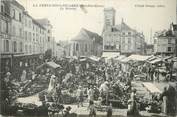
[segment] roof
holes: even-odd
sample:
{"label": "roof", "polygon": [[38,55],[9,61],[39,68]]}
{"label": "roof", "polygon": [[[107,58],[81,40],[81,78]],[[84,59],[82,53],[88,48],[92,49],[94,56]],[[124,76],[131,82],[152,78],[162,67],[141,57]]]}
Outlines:
{"label": "roof", "polygon": [[39,23],[39,22],[32,18],[32,22],[42,28],[45,29],[44,26]]}
{"label": "roof", "polygon": [[23,10],[25,10],[25,9],[20,3],[15,0],[11,0],[11,2],[12,4],[17,6],[19,8]]}
{"label": "roof", "polygon": [[80,40],[84,40],[89,39],[87,40],[93,39],[91,40],[95,39],[95,41],[100,42],[102,42],[102,37],[100,36],[96,33],[90,31],[83,28],[82,28],[76,37],[75,37],[70,40],[76,41]]}
{"label": "roof", "polygon": [[108,11],[109,10],[110,11],[111,10],[115,12],[115,9],[112,7],[111,7],[104,8],[104,11]]}
{"label": "roof", "polygon": [[[111,26],[111,27],[114,33],[115,32],[120,32],[125,30],[128,31],[126,30],[137,31],[131,28],[130,29],[130,25],[129,27],[123,20],[122,23],[114,26]],[[104,25],[103,29],[102,34],[107,31],[107,29]],[[144,35],[142,34],[138,34],[142,36]]]}
{"label": "roof", "polygon": [[36,68],[39,69],[43,67],[43,66],[47,66],[55,69],[57,68],[61,68],[61,66],[52,61],[50,62],[48,62],[41,65]]}
{"label": "roof", "polygon": [[157,33],[156,36],[159,37],[175,37],[175,36],[172,31],[173,30],[164,30],[162,31]]}
{"label": "roof", "polygon": [[52,28],[52,25],[51,25],[49,20],[46,18],[42,18],[44,19],[35,19],[38,23],[44,26],[45,25],[50,25]]}
{"label": "roof", "polygon": [[115,28],[118,30],[134,30],[132,29],[124,22],[120,23],[122,24],[116,25],[115,24]]}

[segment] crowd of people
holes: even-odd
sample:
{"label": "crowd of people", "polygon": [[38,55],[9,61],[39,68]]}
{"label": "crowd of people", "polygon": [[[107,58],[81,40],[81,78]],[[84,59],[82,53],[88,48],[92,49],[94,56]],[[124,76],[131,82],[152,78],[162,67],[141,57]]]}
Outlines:
{"label": "crowd of people", "polygon": [[[103,61],[95,62],[97,61],[90,61],[86,60],[82,61],[78,59],[71,59],[65,58],[54,62],[61,66],[62,68],[56,69],[45,67],[40,68],[35,71],[27,71],[23,70],[20,80],[15,80],[15,78],[11,78],[11,73],[9,72],[7,73],[5,78],[1,79],[3,84],[1,90],[3,90],[2,94],[3,96],[2,100],[9,105],[14,105],[15,99],[21,96],[29,96],[40,92],[40,99],[43,103],[41,109],[53,110],[54,106],[53,104],[59,105],[55,108],[65,109],[61,105],[68,103],[64,100],[69,96],[73,96],[74,98],[72,102],[69,103],[76,103],[78,107],[83,107],[85,102],[89,103],[88,109],[90,117],[96,117],[96,110],[102,110],[102,107],[106,106],[107,117],[112,117],[112,107],[123,108],[128,108],[127,115],[139,115],[139,105],[140,99],[136,95],[136,89],[133,89],[131,83],[136,77],[137,73],[145,73],[145,79],[147,80],[149,79],[153,81],[154,78],[159,79],[159,74],[158,70],[155,70],[154,66],[149,66],[145,64],[140,67],[132,65],[126,72],[122,70],[121,64],[112,62],[113,63],[109,64]],[[163,97],[171,97],[169,96],[171,92],[167,93],[164,91],[160,97],[157,100],[160,104]],[[69,114],[71,107],[67,107],[65,110],[66,114]],[[168,103],[166,107],[170,108],[171,104]],[[64,95],[66,91],[68,93],[72,95]],[[48,102],[53,102],[49,105],[45,104]],[[153,103],[148,103],[147,106],[151,105]],[[7,110],[4,106],[4,112]],[[154,97],[152,101],[155,101]],[[167,113],[167,110],[163,112]],[[171,98],[167,100],[172,100]],[[47,107],[43,109],[42,107]],[[50,112],[55,112],[54,110]]]}

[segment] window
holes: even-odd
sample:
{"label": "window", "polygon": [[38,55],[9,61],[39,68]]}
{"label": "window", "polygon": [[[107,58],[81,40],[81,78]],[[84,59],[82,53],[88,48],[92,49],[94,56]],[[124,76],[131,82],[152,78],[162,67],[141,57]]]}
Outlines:
{"label": "window", "polygon": [[28,48],[26,44],[25,47],[25,52],[28,53]]}
{"label": "window", "polygon": [[8,32],[8,21],[4,22],[6,23],[5,26],[6,24],[6,29],[5,30],[7,34]]}
{"label": "window", "polygon": [[22,28],[19,28],[19,36],[22,37]]}
{"label": "window", "polygon": [[20,52],[23,52],[23,45],[21,41],[20,44]]}
{"label": "window", "polygon": [[130,45],[131,41],[131,38],[128,38],[128,42]]}
{"label": "window", "polygon": [[76,51],[79,51],[79,44],[77,42],[76,47]]}
{"label": "window", "polygon": [[50,37],[48,37],[48,42],[50,42]]}
{"label": "window", "polygon": [[35,33],[33,33],[33,41],[35,41]]}
{"label": "window", "polygon": [[13,35],[16,35],[16,27],[14,25],[12,29],[13,29]]}
{"label": "window", "polygon": [[168,38],[168,44],[171,44],[172,43],[170,38],[169,40]]}
{"label": "window", "polygon": [[104,48],[107,49],[110,47],[106,45],[105,44]]}
{"label": "window", "polygon": [[17,52],[17,44],[15,40],[13,43],[13,52]]}
{"label": "window", "polygon": [[27,31],[25,31],[25,40],[27,40]]}
{"label": "window", "polygon": [[172,50],[172,48],[170,47],[168,47],[168,52],[171,52]]}
{"label": "window", "polygon": [[85,52],[87,52],[87,44],[85,44]]}
{"label": "window", "polygon": [[3,14],[4,10],[3,5],[1,5],[1,11]]}
{"label": "window", "polygon": [[25,17],[25,26],[27,26],[27,19]]}
{"label": "window", "polygon": [[29,52],[32,53],[31,46],[30,44],[29,48]]}
{"label": "window", "polygon": [[131,32],[128,32],[128,35],[131,35]]}
{"label": "window", "polygon": [[7,40],[5,40],[4,44],[4,48],[5,52],[9,52],[9,41]]}
{"label": "window", "polygon": [[22,13],[19,13],[19,19],[20,23],[22,20],[21,17],[22,19],[21,14]]}
{"label": "window", "polygon": [[35,45],[33,45],[33,53],[35,53]]}
{"label": "window", "polygon": [[125,43],[125,39],[122,39],[122,43],[124,44]]}
{"label": "window", "polygon": [[32,36],[30,31],[28,35],[29,37],[29,41],[31,41],[31,36]]}
{"label": "window", "polygon": [[15,9],[13,9],[13,17],[15,20]]}
{"label": "window", "polygon": [[29,28],[31,28],[31,21],[29,21]]}

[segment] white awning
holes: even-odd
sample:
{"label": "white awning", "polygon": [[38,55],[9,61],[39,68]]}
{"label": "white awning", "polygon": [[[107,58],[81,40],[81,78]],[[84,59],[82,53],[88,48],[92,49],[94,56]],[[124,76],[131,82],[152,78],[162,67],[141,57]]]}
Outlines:
{"label": "white awning", "polygon": [[100,59],[100,57],[95,56],[92,56],[88,57],[88,58],[94,61],[97,61],[97,63]]}
{"label": "white awning", "polygon": [[34,104],[38,106],[42,105],[42,103],[39,98],[38,94],[35,95],[27,97],[17,98],[16,102],[18,103],[29,104]]}
{"label": "white awning", "polygon": [[144,61],[151,57],[152,56],[148,56],[138,55],[131,55],[128,57],[130,60],[139,61]]}
{"label": "white awning", "polygon": [[53,68],[60,68],[61,66],[57,64],[56,63],[51,61],[52,62],[47,62],[47,65]]}
{"label": "white awning", "polygon": [[125,58],[127,57],[123,55],[121,55],[117,58],[115,59],[119,61]]}
{"label": "white awning", "polygon": [[118,56],[120,56],[120,52],[103,52],[102,57],[105,58],[114,58]]}
{"label": "white awning", "polygon": [[126,63],[130,61],[131,60],[127,57],[124,58],[119,61],[125,63]]}
{"label": "white awning", "polygon": [[157,63],[163,60],[161,58],[157,58],[149,62],[152,64]]}
{"label": "white awning", "polygon": [[150,83],[143,83],[143,84],[147,90],[151,93],[161,93],[163,92],[159,90],[154,84]]}

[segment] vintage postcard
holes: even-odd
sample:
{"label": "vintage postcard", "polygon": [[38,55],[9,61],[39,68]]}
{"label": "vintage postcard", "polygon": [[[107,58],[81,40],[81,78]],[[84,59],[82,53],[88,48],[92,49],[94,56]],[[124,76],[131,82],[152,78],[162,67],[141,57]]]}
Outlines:
{"label": "vintage postcard", "polygon": [[0,0],[0,116],[5,117],[31,116],[68,117],[115,117],[120,116],[124,117],[133,116],[144,116],[148,117],[155,116],[177,116],[177,16],[177,4],[176,0]]}

